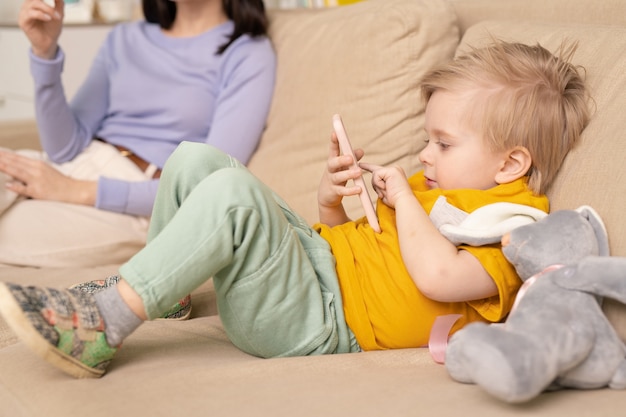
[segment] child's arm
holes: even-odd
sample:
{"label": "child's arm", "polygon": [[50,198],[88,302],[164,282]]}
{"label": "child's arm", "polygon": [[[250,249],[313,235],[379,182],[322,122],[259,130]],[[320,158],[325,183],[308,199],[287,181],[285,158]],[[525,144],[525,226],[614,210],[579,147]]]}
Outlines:
{"label": "child's arm", "polygon": [[380,167],[372,164],[360,163],[361,167],[373,173],[372,184],[382,202],[396,210],[396,223],[402,257],[407,270],[422,294],[434,300],[445,302],[458,302],[485,298],[498,294],[496,285],[477,259],[467,251],[459,250],[437,230],[411,190],[404,172],[401,167]]}
{"label": "child's arm", "polygon": [[[341,155],[336,134],[333,132],[331,136],[327,166],[322,176],[318,190],[318,202],[319,218],[320,222],[332,226],[342,224],[350,220],[345,211],[342,202],[344,196],[358,195],[361,190],[359,186],[346,186],[347,180],[353,180],[361,175],[361,170],[349,169],[352,162],[352,157],[347,155]],[[361,149],[354,149],[356,159],[361,159],[364,153]]]}

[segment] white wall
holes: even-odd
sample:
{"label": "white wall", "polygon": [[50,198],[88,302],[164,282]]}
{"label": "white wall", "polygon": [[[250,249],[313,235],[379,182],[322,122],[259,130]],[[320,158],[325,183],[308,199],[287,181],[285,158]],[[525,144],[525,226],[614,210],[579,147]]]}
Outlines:
{"label": "white wall", "polygon": [[[16,27],[0,28],[0,121],[11,120],[32,119],[34,115],[34,89],[29,67],[28,53],[29,43],[22,31]],[[63,46],[66,55],[66,59],[62,78],[67,97],[71,98],[84,80],[95,55],[110,29],[108,25],[82,26],[70,26],[63,29],[59,43]],[[5,62],[10,63],[9,65],[1,65]]]}
{"label": "white wall", "polygon": [[0,0],[0,21],[5,22],[17,22],[17,17],[22,0]]}
{"label": "white wall", "polygon": [[[0,0],[0,22],[17,22],[17,16],[19,12],[19,9],[23,0]],[[290,8],[299,6],[298,0],[264,0],[266,8]],[[135,1],[136,4],[140,4],[140,0],[128,0],[131,1]]]}

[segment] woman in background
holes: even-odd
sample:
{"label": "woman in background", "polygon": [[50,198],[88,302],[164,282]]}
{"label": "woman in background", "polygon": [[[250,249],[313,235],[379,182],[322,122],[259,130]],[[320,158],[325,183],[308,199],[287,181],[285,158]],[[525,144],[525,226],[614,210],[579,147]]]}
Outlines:
{"label": "woman in background", "polygon": [[87,78],[70,102],[66,99],[61,78],[65,56],[58,42],[62,29],[64,0],[55,0],[53,8],[41,0],[25,0],[20,11],[19,24],[31,43],[30,64],[35,86],[35,107],[41,145],[44,151],[0,152],[0,181],[7,183],[0,195],[0,263],[33,266],[87,266],[122,262],[145,244],[149,220],[157,189],[161,167],[181,141],[210,143],[244,163],[248,162],[257,146],[268,114],[275,78],[275,55],[267,36],[267,20],[262,0],[143,0],[144,20],[120,24],[114,27],[97,54]]}

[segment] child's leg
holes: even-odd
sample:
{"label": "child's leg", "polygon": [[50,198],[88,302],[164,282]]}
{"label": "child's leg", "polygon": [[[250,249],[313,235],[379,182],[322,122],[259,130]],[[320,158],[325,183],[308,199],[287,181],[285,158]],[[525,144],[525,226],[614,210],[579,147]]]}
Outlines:
{"label": "child's leg", "polygon": [[[148,244],[167,225],[187,196],[200,181],[214,172],[224,168],[245,167],[234,158],[215,148],[201,144],[183,141],[168,159],[162,174],[148,233]],[[189,319],[191,312],[191,296],[186,295],[169,308],[160,318],[180,320]],[[97,280],[78,284],[72,287],[90,293],[100,292],[110,287],[118,285],[119,275],[115,275],[103,280]]]}
{"label": "child's leg", "polygon": [[196,185],[206,177],[221,169],[226,168],[245,167],[238,161],[229,155],[210,146],[191,142],[182,142],[168,159],[162,173],[153,211],[150,222],[150,228],[148,234],[148,242],[154,238],[169,222],[178,210],[180,206]]}
{"label": "child's leg", "polygon": [[[356,346],[344,321],[334,268],[334,261],[327,244],[298,217],[285,211],[272,191],[241,166],[218,169],[203,177],[194,172],[198,159],[214,159],[214,151],[202,146],[189,145],[178,150],[176,160],[164,170],[164,189],[170,192],[160,192],[155,207],[156,219],[169,218],[169,222],[157,220],[159,231],[153,235],[149,244],[120,269],[121,274],[142,299],[148,317],[155,318],[182,296],[190,292],[208,279],[214,277],[220,314],[226,330],[235,344],[247,352],[263,357],[351,351]],[[177,160],[186,162],[182,169],[170,169],[178,166]]]}
{"label": "child's leg", "polygon": [[[327,243],[290,210],[276,195],[244,168],[236,166],[216,170],[201,180],[189,180],[194,174],[184,169],[172,174],[183,176],[169,185],[171,193],[160,193],[156,214],[164,216],[169,209],[170,219],[143,249],[121,268],[120,272],[135,295],[149,317],[156,317],[181,297],[214,276],[219,309],[225,329],[235,344],[246,352],[263,357],[349,352],[359,350],[354,337],[345,323],[332,254]],[[46,360],[69,374],[80,377],[102,375],[117,349],[108,342],[110,318],[122,322],[116,337],[121,340],[139,323],[136,316],[120,315],[115,310],[126,310],[129,306],[108,295],[119,292],[114,286],[98,296],[98,304],[92,295],[76,290],[58,290],[0,284],[0,309],[6,320],[31,348]],[[214,151],[202,145],[183,147],[180,156],[197,152],[198,158],[212,159]],[[107,305],[114,305],[113,314]]]}
{"label": "child's leg", "polygon": [[[66,372],[77,377],[94,377],[101,376],[118,348],[119,343],[139,325],[145,317],[130,310],[128,305],[114,286],[93,296],[88,292],[80,289],[60,290],[4,284],[0,284],[0,311],[25,344],[49,362]],[[200,151],[199,158],[190,158],[193,153],[187,152],[183,146],[182,156],[177,158],[178,162],[193,162],[192,166],[186,165],[193,173],[206,176],[221,166],[240,166],[236,161],[204,145],[194,145]],[[176,211],[163,202],[159,204],[162,224]],[[181,189],[187,189],[189,193],[195,184],[189,184],[190,175],[180,179]],[[174,173],[185,166],[175,162],[171,171]],[[162,193],[161,201],[170,196],[167,192]],[[177,176],[173,174],[171,182],[178,182]],[[119,287],[126,287],[126,283],[122,281]],[[214,168],[207,171],[207,167]]]}

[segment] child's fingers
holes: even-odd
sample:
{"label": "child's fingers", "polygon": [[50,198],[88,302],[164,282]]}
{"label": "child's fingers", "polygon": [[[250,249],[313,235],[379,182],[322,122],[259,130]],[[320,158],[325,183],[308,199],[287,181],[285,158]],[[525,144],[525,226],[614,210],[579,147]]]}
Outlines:
{"label": "child's fingers", "polygon": [[333,184],[338,185],[345,185],[349,180],[353,180],[360,176],[360,171],[356,172],[351,170],[341,170],[332,174],[331,180]]}
{"label": "child's fingers", "polygon": [[349,186],[344,186],[339,189],[338,193],[344,197],[359,195],[362,191],[361,187],[360,187],[356,185],[353,185]]}
{"label": "child's fingers", "polygon": [[337,136],[334,130],[331,134],[331,138],[329,148],[329,157],[335,157],[340,155],[340,149]]}
{"label": "child's fingers", "polygon": [[[352,157],[347,155],[342,155],[335,157],[329,157],[327,163],[327,167],[328,171],[333,173],[337,172],[350,170],[352,165]],[[357,171],[360,173],[360,169]]]}
{"label": "child's fingers", "polygon": [[382,168],[384,168],[382,166],[365,162],[360,162],[359,165],[361,168],[369,172],[373,172]]}

